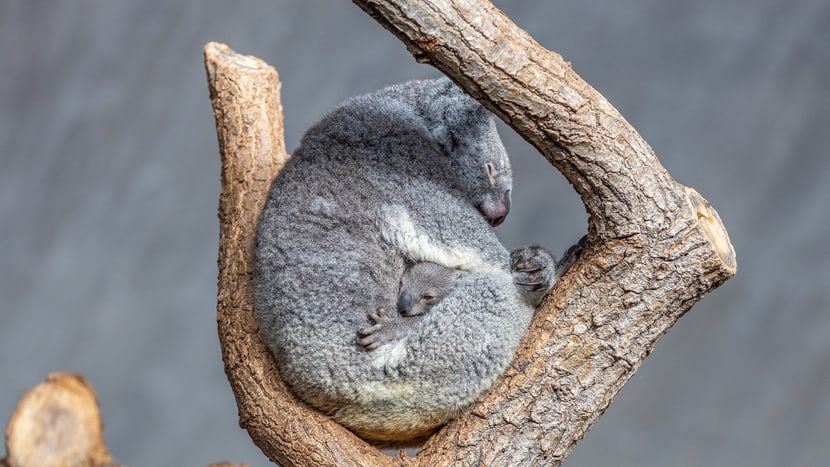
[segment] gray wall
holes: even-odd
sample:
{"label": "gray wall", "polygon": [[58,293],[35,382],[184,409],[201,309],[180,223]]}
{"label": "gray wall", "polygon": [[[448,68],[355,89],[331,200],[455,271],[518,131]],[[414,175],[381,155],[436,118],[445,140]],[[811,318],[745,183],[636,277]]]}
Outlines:
{"label": "gray wall", "polygon": [[[432,68],[416,64],[399,42],[348,1],[63,1],[3,0],[0,4],[0,361],[0,422],[8,419],[19,395],[55,369],[82,372],[96,387],[106,424],[106,439],[117,460],[130,466],[199,465],[222,459],[261,465],[267,461],[238,426],[234,399],[223,374],[214,321],[216,287],[218,154],[201,55],[202,44],[215,39],[274,64],[282,75],[287,143],[293,149],[305,127],[342,98],[393,82],[437,74]],[[830,271],[828,267],[830,147],[830,4],[825,0],[526,1],[497,3],[544,45],[565,55],[577,72],[609,98],[650,143],[677,180],[695,187],[719,209],[738,254],[739,274],[692,309],[665,338],[567,462],[568,466],[819,466],[830,460]],[[537,241],[559,252],[585,231],[584,208],[565,180],[506,127],[503,134],[516,168],[515,210],[500,231],[509,248]]]}

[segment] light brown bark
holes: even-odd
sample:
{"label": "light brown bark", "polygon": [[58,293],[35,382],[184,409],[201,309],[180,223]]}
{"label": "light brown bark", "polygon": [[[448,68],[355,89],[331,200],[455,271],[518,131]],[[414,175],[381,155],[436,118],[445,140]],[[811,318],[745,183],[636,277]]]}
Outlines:
{"label": "light brown bark", "polygon": [[415,458],[385,456],[324,416],[301,403],[288,392],[257,333],[252,304],[251,267],[254,226],[271,180],[285,160],[276,72],[258,59],[235,55],[225,47],[210,43],[206,48],[206,60],[223,163],[220,229],[219,329],[227,373],[237,399],[241,423],[264,453],[286,465],[559,465],[607,407],[664,333],[701,297],[736,273],[735,253],[717,213],[697,192],[674,181],[660,164],[650,147],[604,98],[580,78],[560,56],[541,47],[486,0],[355,1],[405,43],[418,60],[435,65],[519,132],[572,182],[589,211],[589,241],[583,256],[568,272],[540,308],[509,370],[484,397],[432,437]]}
{"label": "light brown bark", "polygon": [[283,118],[279,93],[280,83],[276,70],[257,58],[237,54],[223,44],[209,43],[204,49],[209,88],[216,121],[222,168],[222,184],[219,204],[220,238],[217,318],[225,370],[237,400],[241,425],[269,458],[283,465],[355,465],[367,462],[381,466],[387,457],[320,413],[306,406],[288,391],[258,333],[258,325],[253,309],[252,267],[255,226],[272,180],[288,158],[283,137]]}
{"label": "light brown bark", "polygon": [[6,428],[6,462],[9,467],[64,465],[96,467],[116,466],[103,441],[103,427],[93,387],[79,375],[64,373],[51,373],[44,382],[23,394]]}

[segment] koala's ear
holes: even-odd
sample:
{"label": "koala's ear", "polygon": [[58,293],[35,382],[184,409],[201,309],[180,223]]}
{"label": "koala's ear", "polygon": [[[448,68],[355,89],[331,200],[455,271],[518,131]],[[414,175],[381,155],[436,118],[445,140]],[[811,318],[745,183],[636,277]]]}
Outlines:
{"label": "koala's ear", "polygon": [[482,128],[489,117],[487,110],[477,101],[468,95],[448,79],[441,79],[438,84],[442,87],[428,106],[428,115],[435,119],[431,121],[429,130],[435,139],[447,152],[451,152],[458,145],[459,135],[470,135],[476,133],[478,128]]}

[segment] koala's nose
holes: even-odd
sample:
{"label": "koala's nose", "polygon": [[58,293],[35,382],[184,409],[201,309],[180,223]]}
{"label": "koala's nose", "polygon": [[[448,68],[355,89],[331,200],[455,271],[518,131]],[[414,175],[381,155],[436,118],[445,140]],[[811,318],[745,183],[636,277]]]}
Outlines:
{"label": "koala's nose", "polygon": [[501,198],[497,204],[495,211],[495,218],[490,219],[491,225],[496,226],[500,225],[504,221],[508,214],[510,210],[510,199],[511,190],[507,190],[507,191],[503,193]]}
{"label": "koala's nose", "polygon": [[398,312],[404,314],[407,312],[411,311],[413,303],[413,295],[409,292],[403,292],[399,297],[397,304]]}
{"label": "koala's nose", "polygon": [[506,215],[503,215],[491,220],[490,222],[493,227],[499,226],[506,218]]}

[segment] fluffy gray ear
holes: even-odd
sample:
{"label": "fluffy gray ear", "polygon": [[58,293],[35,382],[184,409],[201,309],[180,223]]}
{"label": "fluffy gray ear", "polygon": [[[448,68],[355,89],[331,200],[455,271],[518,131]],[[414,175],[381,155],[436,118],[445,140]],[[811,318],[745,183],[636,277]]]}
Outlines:
{"label": "fluffy gray ear", "polygon": [[489,114],[485,108],[477,101],[468,95],[448,79],[443,79],[439,81],[442,88],[435,96],[433,100],[429,103],[427,115],[430,115],[432,120],[429,125],[429,130],[436,141],[448,154],[454,151],[459,143],[459,135],[471,136],[477,134],[479,129],[485,127]]}

